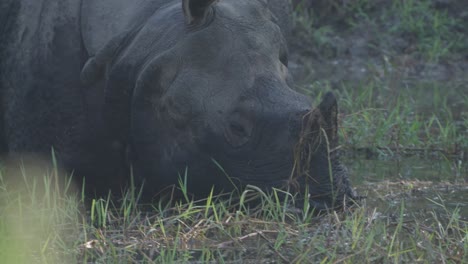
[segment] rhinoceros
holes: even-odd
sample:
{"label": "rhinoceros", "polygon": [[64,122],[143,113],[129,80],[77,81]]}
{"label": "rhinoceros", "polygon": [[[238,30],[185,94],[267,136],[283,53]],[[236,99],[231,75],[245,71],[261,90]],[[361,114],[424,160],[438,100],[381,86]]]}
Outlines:
{"label": "rhinoceros", "polygon": [[313,108],[309,98],[293,90],[288,67],[288,50],[284,35],[288,34],[289,19],[281,16],[288,12],[276,6],[286,1],[273,0],[3,0],[0,13],[1,63],[0,67],[1,123],[1,144],[3,153],[9,155],[35,154],[50,155],[52,147],[60,163],[77,177],[85,177],[88,188],[99,190],[122,185],[132,175],[145,185],[145,193],[155,194],[168,186],[177,185],[182,177],[190,194],[202,196],[210,193],[212,189],[220,192],[251,184],[267,189],[293,187],[299,194],[307,188],[310,199],[316,207],[326,207],[354,196],[345,167],[339,162],[337,127],[337,101],[332,93],[326,94],[319,106]]}

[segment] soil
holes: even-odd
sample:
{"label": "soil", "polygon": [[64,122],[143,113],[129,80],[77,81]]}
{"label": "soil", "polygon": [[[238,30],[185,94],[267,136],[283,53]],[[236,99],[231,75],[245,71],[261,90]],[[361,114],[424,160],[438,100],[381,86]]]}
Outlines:
{"label": "soil", "polygon": [[[462,93],[468,93],[468,34],[468,11],[465,0],[439,0],[431,1],[431,10],[441,13],[458,22],[447,29],[447,34],[458,38],[459,46],[450,48],[444,55],[434,60],[429,59],[417,49],[422,44],[415,34],[407,33],[397,14],[388,13],[394,1],[382,0],[375,0],[356,11],[359,0],[311,0],[307,1],[299,0],[293,0],[295,8],[295,16],[302,14],[306,8],[314,21],[311,28],[305,28],[299,24],[296,17],[290,51],[290,63],[289,67],[299,86],[310,82],[330,83],[331,87],[337,87],[344,83],[357,84],[372,78],[389,79],[395,79],[397,83],[417,82],[422,80],[432,82],[448,82],[456,84]],[[395,25],[400,25],[399,29],[395,29]]]}

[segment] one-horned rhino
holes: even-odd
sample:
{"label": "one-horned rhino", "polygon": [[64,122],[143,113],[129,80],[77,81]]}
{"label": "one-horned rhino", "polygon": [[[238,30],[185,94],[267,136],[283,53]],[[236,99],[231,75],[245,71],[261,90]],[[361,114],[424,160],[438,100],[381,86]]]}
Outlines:
{"label": "one-horned rhino", "polygon": [[337,153],[337,104],[334,96],[329,92],[318,107],[312,108],[309,98],[292,90],[288,67],[288,52],[284,34],[288,30],[268,6],[282,1],[248,0],[29,0],[7,0],[2,5],[1,85],[3,150],[9,154],[40,153],[48,156],[52,147],[64,167],[78,176],[84,176],[89,188],[102,189],[121,184],[121,176],[128,180],[130,174],[145,182],[146,193],[154,194],[169,186],[178,184],[180,177],[184,177],[188,191],[196,195],[207,195],[213,188],[219,192],[250,184],[265,188],[295,186],[299,192],[307,188],[314,206],[326,207],[353,195],[346,171],[339,161]]}

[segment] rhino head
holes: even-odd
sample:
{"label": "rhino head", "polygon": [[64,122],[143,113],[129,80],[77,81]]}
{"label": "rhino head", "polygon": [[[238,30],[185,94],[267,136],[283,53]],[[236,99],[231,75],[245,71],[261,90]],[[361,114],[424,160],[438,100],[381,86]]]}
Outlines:
{"label": "rhino head", "polygon": [[178,178],[187,172],[187,187],[190,192],[201,195],[207,195],[214,186],[217,191],[228,191],[240,185],[252,184],[263,188],[293,186],[302,192],[307,185],[311,199],[316,207],[329,207],[336,199],[343,200],[345,196],[353,196],[346,171],[340,163],[335,149],[338,145],[337,126],[337,103],[332,93],[327,94],[318,108],[312,108],[308,98],[291,89],[291,79],[288,70],[288,49],[281,30],[266,1],[240,0],[224,1],[202,0],[175,1],[156,10],[131,35],[130,41],[125,37],[125,47],[115,59],[107,66],[106,109],[110,129],[110,137],[125,141],[130,150],[130,158],[135,175],[146,179],[146,187],[155,193],[166,186],[178,184]]}

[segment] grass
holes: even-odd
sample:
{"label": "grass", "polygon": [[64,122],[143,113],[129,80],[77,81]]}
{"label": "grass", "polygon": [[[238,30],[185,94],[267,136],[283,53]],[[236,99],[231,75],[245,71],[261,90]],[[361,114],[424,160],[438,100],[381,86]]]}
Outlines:
{"label": "grass", "polygon": [[3,263],[31,263],[35,262],[52,263],[59,263],[58,259],[67,260],[68,252],[75,250],[66,242],[78,234],[78,221],[81,213],[78,208],[83,208],[74,195],[69,194],[70,180],[58,185],[57,179],[58,175],[57,171],[42,177],[29,178],[23,166],[18,172],[11,175],[15,180],[6,180],[5,174],[0,175],[0,258]]}
{"label": "grass", "polygon": [[[350,175],[361,195],[369,196],[359,204],[341,211],[318,215],[305,200],[295,199],[294,195],[277,190],[268,195],[251,185],[235,199],[228,195],[221,197],[212,194],[202,201],[190,201],[182,179],[180,183],[185,200],[174,203],[159,201],[149,205],[140,203],[140,189],[134,186],[120,195],[101,197],[84,197],[85,192],[56,169],[44,170],[25,166],[0,171],[0,263],[236,263],[273,262],[286,263],[468,263],[468,222],[466,193],[468,186],[466,155],[468,148],[468,107],[467,80],[460,76],[446,79],[429,74],[425,76],[413,70],[421,66],[425,70],[447,64],[455,64],[467,49],[467,34],[462,31],[467,23],[449,9],[438,8],[429,1],[314,1],[321,9],[308,9],[300,5],[294,13],[296,45],[305,61],[317,62],[300,64],[307,74],[300,80],[298,88],[318,102],[325,90],[332,90],[338,95],[340,111],[340,136],[344,152],[350,156],[348,164],[363,163],[368,166]],[[356,78],[344,70],[348,65],[340,62],[350,58],[348,44],[359,38],[365,39],[364,55],[353,58],[365,71],[365,77]],[[445,165],[438,171],[435,165],[415,176],[416,164],[401,165],[415,155],[431,164],[443,160]],[[389,159],[397,172],[373,171],[369,163],[384,169],[382,162]],[[365,151],[367,157],[356,160],[352,155]],[[256,205],[247,202],[255,196],[261,202]],[[329,67],[324,62],[335,62],[339,66]],[[403,171],[410,171],[411,176],[406,178]],[[328,72],[315,72],[324,67]],[[336,78],[340,74],[350,78]],[[423,178],[430,172],[431,179]],[[401,45],[392,40],[404,41]],[[188,170],[183,178],[191,175]]]}
{"label": "grass", "polygon": [[[461,97],[457,89],[452,88],[435,83],[416,84],[404,88],[391,86],[394,84],[378,80],[367,80],[361,84],[354,86],[343,83],[341,87],[334,92],[338,95],[341,111],[341,137],[343,146],[351,150],[359,150],[366,149],[374,152],[378,152],[393,156],[397,154],[433,153],[438,151],[442,155],[461,158],[468,147],[468,139],[466,129],[467,112],[460,112],[454,117],[454,109],[468,109],[468,96]],[[318,86],[324,90],[331,89],[329,83],[314,82],[301,88],[315,98],[321,98],[321,91],[316,94],[312,91],[319,91]]]}
{"label": "grass", "polygon": [[[77,210],[86,207],[78,195],[62,191],[64,186],[56,185],[54,176],[43,174],[44,188],[27,180],[12,189],[1,180],[1,190],[2,210],[0,226],[2,263],[61,263],[65,260],[80,263],[180,263],[184,262],[203,263],[221,263],[267,261],[294,263],[419,262],[461,263],[468,261],[468,220],[461,215],[458,207],[451,209],[439,200],[431,200],[436,209],[423,213],[406,208],[404,200],[400,201],[395,210],[383,211],[363,203],[339,212],[317,215],[307,203],[291,206],[294,201],[293,195],[286,195],[287,199],[281,199],[274,193],[268,196],[252,185],[245,190],[244,195],[261,196],[260,206],[250,206],[242,201],[211,196],[202,201],[179,202],[174,205],[160,203],[143,208],[138,201],[136,190],[126,192],[118,205],[109,197],[92,201],[89,212]],[[29,191],[25,192],[18,191],[20,185]]]}
{"label": "grass", "polygon": [[[425,87],[411,87],[407,89],[402,89],[396,93],[392,91],[383,91],[370,82],[362,90],[342,88],[341,92],[342,100],[342,108],[350,114],[343,117],[343,125],[342,134],[345,144],[353,148],[360,148],[387,149],[390,155],[394,151],[402,153],[414,151],[432,152],[439,151],[447,155],[460,156],[462,151],[468,147],[468,143],[465,129],[452,115],[447,103],[447,94],[441,95],[432,95],[439,101],[429,102],[429,106],[416,106],[416,102],[420,101],[423,93],[438,93],[438,87],[431,88]],[[465,97],[460,104],[468,107],[468,102]],[[432,109],[427,111],[426,107]]]}
{"label": "grass", "polygon": [[[465,29],[467,24],[463,14],[459,14],[460,8],[452,3],[453,9],[442,5],[438,6],[435,1],[405,0],[386,1],[382,0],[370,1],[366,0],[332,1],[319,0],[312,3],[308,1],[302,1],[296,6],[294,19],[296,35],[305,39],[316,55],[330,58],[345,52],[346,48],[350,44],[343,36],[350,35],[355,38],[359,35],[366,35],[368,45],[379,51],[398,51],[392,56],[404,53],[409,54],[414,57],[430,62],[438,62],[461,57],[467,50],[467,35]],[[396,39],[404,46],[395,47]]]}
{"label": "grass", "polygon": [[451,52],[452,47],[458,46],[458,41],[461,41],[461,36],[452,31],[457,25],[462,23],[449,15],[447,11],[435,9],[430,1],[419,1],[412,0],[408,1],[394,1],[393,7],[396,11],[391,11],[392,14],[399,14],[396,18],[399,22],[390,29],[393,31],[411,35],[416,41],[416,50],[430,61],[437,61]]}
{"label": "grass", "polygon": [[[462,160],[468,148],[467,120],[468,116],[468,81],[465,76],[461,61],[467,50],[468,33],[460,27],[468,26],[464,14],[457,11],[462,1],[453,1],[448,6],[439,6],[432,1],[368,1],[362,0],[340,1],[318,1],[311,3],[304,1],[295,8],[295,38],[292,46],[299,50],[299,56],[295,58],[300,65],[298,89],[314,98],[317,104],[323,90],[333,90],[338,96],[341,115],[341,128],[342,144],[349,150],[367,150],[386,156],[396,156],[410,153],[431,154],[439,151],[442,156],[450,156]],[[307,3],[313,7],[308,9]]]}

